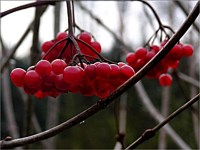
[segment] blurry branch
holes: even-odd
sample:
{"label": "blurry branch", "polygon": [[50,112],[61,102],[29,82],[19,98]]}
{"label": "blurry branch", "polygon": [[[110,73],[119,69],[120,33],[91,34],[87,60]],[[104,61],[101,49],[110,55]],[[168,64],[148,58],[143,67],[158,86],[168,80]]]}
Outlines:
{"label": "blurry branch", "polygon": [[[199,8],[200,2],[199,0],[193,10],[179,29],[169,40],[163,48],[157,53],[155,57],[151,60],[144,66],[132,77],[119,87],[112,93],[111,93],[109,97],[102,99],[101,99],[95,104],[85,110],[72,118],[50,129],[40,133],[26,137],[7,141],[4,140],[0,141],[1,148],[10,148],[28,144],[36,142],[53,136],[85,120],[93,115],[99,111],[106,108],[110,103],[114,101],[114,99],[121,95],[123,93],[136,83],[150,71],[157,64],[158,64],[171,49],[180,39],[185,33],[189,28],[195,20],[199,14],[200,9]],[[177,112],[168,118],[162,123],[155,127],[154,132],[161,128],[164,124],[168,123],[170,120],[192,104],[198,100],[198,96],[193,99],[184,105],[184,108],[181,107]]]}
{"label": "blurry branch", "polygon": [[[2,84],[2,88],[1,90],[3,99],[2,97],[2,99],[3,107],[6,118],[8,131],[10,134],[10,136],[6,137],[5,140],[8,138],[20,138],[19,131],[17,124],[14,110],[12,97],[10,84],[9,73],[9,69],[7,68],[2,74],[1,78]],[[1,38],[2,54],[3,54],[2,57],[6,57],[8,55],[7,52],[8,49],[2,40]],[[15,149],[18,150],[22,149],[23,148],[19,147]],[[2,91],[3,90],[5,91]]]}
{"label": "blurry branch", "polygon": [[126,126],[126,117],[127,119],[126,115],[127,111],[126,113],[127,99],[127,94],[126,92],[120,96],[119,112],[119,119],[118,119],[119,121],[118,126],[119,124],[118,130],[119,130],[116,136],[116,143],[114,149],[115,150],[120,150],[125,148],[125,142]]}
{"label": "blurry branch", "polygon": [[190,76],[183,74],[185,73],[178,72],[177,74],[180,79],[188,83],[192,86],[197,87],[195,88],[200,88],[199,82],[200,83],[199,81],[195,79]]}
{"label": "blurry branch", "polygon": [[[199,112],[197,116],[193,111],[191,113],[193,124],[194,137],[196,141],[197,148],[200,149],[200,141],[199,143],[200,139],[200,114]],[[188,73],[191,78],[195,78],[196,72],[195,73],[196,65],[196,57],[197,56],[193,55],[188,62],[189,68],[189,73]],[[190,97],[192,97],[197,93],[199,89],[194,86],[195,85],[190,85]],[[193,44],[194,44],[194,40],[195,41],[192,33],[190,31],[190,43]],[[200,103],[197,103],[192,106],[197,109],[200,105],[199,105]],[[191,60],[193,61],[190,61]]]}
{"label": "blurry branch", "polygon": [[[189,13],[188,12],[184,5],[182,4],[180,0],[176,0],[172,1],[178,6],[179,6],[179,8],[183,11],[186,16],[188,16]],[[200,31],[199,24],[198,26],[195,22],[193,25],[197,32],[200,32]]]}
{"label": "blurry branch", "polygon": [[[127,149],[135,149],[136,147],[154,136],[155,136],[156,132],[163,127],[164,128],[166,128],[165,124],[166,125],[168,123],[178,115],[182,112],[188,108],[196,102],[200,100],[200,93],[198,93],[198,94],[186,103],[180,107],[170,115],[168,117],[153,128],[151,129],[147,129],[142,135],[126,148]],[[140,95],[142,101],[149,104],[144,105],[147,106],[151,107],[153,106],[150,102],[150,101],[147,96],[141,84],[139,83],[135,85],[136,89]],[[175,132],[173,136],[171,136],[178,145],[183,149],[192,149],[185,143],[182,142],[184,141],[179,141],[181,140],[177,138],[178,136],[174,139],[175,135]],[[154,110],[156,109],[151,109],[152,113],[154,113],[154,115],[160,118],[161,116]]]}
{"label": "blurry branch", "polygon": [[[164,118],[165,117],[168,115],[169,109],[170,92],[170,87],[163,87],[162,90],[162,98],[161,102],[162,100],[161,113]],[[167,138],[166,133],[164,129],[161,129],[160,133],[159,138],[158,148],[161,149],[167,149]]]}
{"label": "blurry branch", "polygon": [[[42,132],[42,130],[38,121],[37,117],[35,113],[32,113],[32,118],[31,119],[33,126],[34,129],[36,133],[38,133]],[[28,98],[28,95],[24,93],[23,89],[19,88],[17,88],[17,89],[20,94],[22,100],[24,104],[25,104]],[[41,141],[40,141],[43,147],[43,148],[47,149],[48,148],[48,144],[49,144],[47,141],[43,140]]]}
{"label": "blurry branch", "polygon": [[93,19],[101,26],[113,36],[117,42],[119,42],[124,48],[121,49],[124,50],[125,53],[129,52],[127,51],[132,51],[131,47],[126,45],[121,39],[121,38],[118,37],[116,33],[112,31],[109,27],[104,24],[101,19],[94,15],[94,13],[92,12],[84,6],[80,3],[82,2],[78,2],[78,4],[82,10],[83,10],[90,15],[91,18]]}
{"label": "blurry branch", "polygon": [[[37,60],[39,53],[38,42],[39,44],[39,35],[40,19],[41,15],[40,15],[44,8],[45,8],[46,10],[46,5],[43,9],[42,7],[36,7],[35,10],[35,14],[33,26],[33,33],[32,44],[31,48],[30,57],[31,65],[35,64],[35,63]],[[31,129],[32,125],[31,120],[34,106],[32,97],[29,95],[25,105],[26,106],[25,113],[25,132],[24,136],[27,136],[31,134]],[[25,149],[28,149],[28,146],[30,145],[26,145]],[[38,0],[37,0],[37,2],[41,2]]]}
{"label": "blurry branch", "polygon": [[18,11],[32,7],[36,7],[44,5],[55,5],[56,2],[59,2],[63,0],[50,0],[48,1],[38,1],[30,3],[16,7],[0,13],[0,18],[4,17],[5,16],[14,12]]}
{"label": "blurry branch", "polygon": [[15,118],[15,114],[14,110],[11,96],[12,94],[11,95],[11,90],[9,80],[10,82],[9,77],[9,72],[7,68],[2,75],[2,87],[1,91],[2,89],[5,91],[2,91],[3,97],[2,99],[3,103],[3,107],[5,115],[5,116],[7,123],[6,122],[8,130],[10,134],[10,137],[13,138],[17,138],[21,137],[19,135],[19,131]]}
{"label": "blurry branch", "polygon": [[[59,98],[60,96],[56,98],[48,97],[47,109],[47,113],[46,128],[48,129],[53,127],[57,125],[58,124],[58,120],[59,104]],[[60,29],[60,7],[61,7],[60,3],[57,3],[54,8],[54,36],[55,38]],[[55,149],[55,145],[56,137],[53,137],[51,138],[47,140],[45,140],[49,143],[48,145],[48,149]]]}
{"label": "blurry branch", "polygon": [[[10,53],[5,59],[5,61],[3,61],[1,66],[0,69],[2,73],[3,71],[3,70],[6,66],[11,58],[12,58],[19,47],[27,36],[30,31],[32,30],[34,22],[34,19],[29,25],[25,32],[24,32],[22,36],[15,46],[13,47],[15,48],[12,48]],[[42,7],[42,9],[39,15],[40,15],[40,17],[42,16],[45,11],[46,11],[47,7]]]}

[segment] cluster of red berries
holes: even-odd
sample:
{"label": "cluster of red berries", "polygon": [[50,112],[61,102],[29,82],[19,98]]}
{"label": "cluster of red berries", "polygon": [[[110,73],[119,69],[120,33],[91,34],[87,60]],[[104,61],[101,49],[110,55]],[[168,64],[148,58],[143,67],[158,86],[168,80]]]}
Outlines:
{"label": "cluster of red berries", "polygon": [[[185,57],[191,56],[193,53],[193,47],[191,46],[192,45],[179,43],[174,46],[163,60],[152,69],[146,76],[147,77],[153,79],[159,79],[159,82],[161,86],[167,86],[171,85],[172,81],[172,79],[171,75],[166,72],[168,72],[170,68],[175,69],[178,67],[180,59],[184,56]],[[126,59],[127,63],[137,72],[139,70],[149,61],[160,51],[165,44],[166,44],[167,40],[166,40],[162,42],[160,46],[154,45],[150,46],[150,48],[148,49],[142,47],[137,49],[136,52],[132,52],[127,54]]]}
{"label": "cluster of red berries", "polygon": [[67,93],[68,91],[74,93],[80,93],[86,96],[91,96],[95,95],[101,98],[105,98],[114,90],[128,79],[135,74],[134,70],[129,66],[121,62],[117,64],[110,64],[102,62],[95,62],[97,63],[86,65],[88,64],[83,63],[82,66],[79,64],[75,66],[67,66],[66,62],[60,59],[56,59],[50,63],[50,62],[46,60],[41,60],[34,66],[29,67],[26,71],[20,68],[17,68],[12,71],[10,75],[12,81],[17,87],[22,87],[27,94],[34,94],[37,98],[42,98],[46,96],[50,96],[55,97],[62,93]]}
{"label": "cluster of red berries", "polygon": [[[57,34],[56,39],[44,42],[41,47],[42,51],[42,58],[51,62],[56,59],[58,58],[62,59],[67,63],[69,63],[72,59],[72,58],[77,52],[77,50],[72,42],[68,36],[69,35],[65,32],[61,32]],[[89,33],[85,32],[83,32],[76,38],[75,36],[75,39],[79,47],[82,54],[84,54],[87,60],[93,60],[98,57],[97,54],[101,52],[101,47],[100,43],[96,41],[92,41],[92,37]]]}

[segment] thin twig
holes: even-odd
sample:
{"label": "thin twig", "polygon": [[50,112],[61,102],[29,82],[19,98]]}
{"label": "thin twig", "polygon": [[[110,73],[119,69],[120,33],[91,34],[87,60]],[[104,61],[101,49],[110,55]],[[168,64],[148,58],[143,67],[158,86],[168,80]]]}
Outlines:
{"label": "thin twig", "polygon": [[5,16],[14,12],[18,11],[32,7],[36,7],[44,5],[55,5],[55,3],[60,1],[62,0],[54,0],[52,1],[39,1],[30,3],[16,7],[0,13],[0,18],[4,17]]}
{"label": "thin twig", "polygon": [[[7,65],[9,61],[14,55],[19,47],[27,36],[32,29],[33,28],[34,20],[29,24],[29,25],[27,29],[25,31],[20,39],[14,47],[14,49],[13,47],[10,53],[6,58],[5,61],[4,60],[0,68],[1,72],[3,72],[3,70]],[[45,11],[46,11],[47,7],[44,7],[40,14],[41,17]]]}
{"label": "thin twig", "polygon": [[[189,28],[195,20],[199,14],[199,6],[200,2],[199,0],[193,10],[179,29],[166,44],[154,58],[150,61],[140,70],[132,77],[122,85],[121,86],[117,88],[117,90],[110,94],[110,96],[106,98],[100,100],[95,104],[90,107],[72,118],[61,124],[43,132],[30,136],[9,141],[0,141],[1,148],[10,148],[28,144],[36,142],[53,136],[63,131],[64,130],[73,126],[90,117],[99,111],[107,107],[115,98],[119,96],[132,86],[148,73],[152,68],[158,64],[171,49],[180,39],[185,33]],[[189,104],[187,104],[187,107],[189,107]],[[178,114],[174,114],[174,116]],[[155,130],[159,128],[157,126],[157,128]]]}
{"label": "thin twig", "polygon": [[190,85],[195,87],[199,89],[200,87],[200,82],[197,80],[193,78],[192,77],[180,72],[177,73],[177,74],[180,79],[190,84]]}

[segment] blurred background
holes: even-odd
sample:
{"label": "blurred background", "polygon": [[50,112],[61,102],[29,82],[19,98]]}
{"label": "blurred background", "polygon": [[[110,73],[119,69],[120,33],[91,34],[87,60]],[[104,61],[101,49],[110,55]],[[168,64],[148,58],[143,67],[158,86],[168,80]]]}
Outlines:
{"label": "blurred background", "polygon": [[[17,138],[38,133],[55,126],[71,118],[95,103],[99,99],[96,97],[85,97],[80,94],[67,93],[55,98],[50,97],[42,99],[37,99],[33,96],[27,95],[23,91],[12,84],[9,77],[11,70],[17,67],[27,69],[41,53],[40,47],[42,42],[55,38],[57,33],[65,31],[68,27],[66,2],[60,2],[54,6],[40,7],[40,20],[38,26],[38,33],[37,44],[33,44],[34,31],[33,22],[36,18],[35,8],[30,8],[13,13],[1,18],[1,44],[0,48],[1,56],[1,66],[7,62],[1,73],[1,140],[8,136]],[[117,137],[124,134],[123,143],[125,147],[129,145],[142,134],[145,130],[153,127],[199,92],[199,30],[200,20],[199,17],[186,33],[180,41],[184,43],[189,43],[193,45],[195,49],[193,56],[189,58],[183,58],[178,69],[172,73],[174,79],[172,86],[165,88],[161,87],[156,80],[152,80],[145,78],[136,86],[134,86],[116,100],[104,110],[98,113],[77,125],[72,128],[68,129],[52,138],[23,147],[17,148],[18,149],[113,149],[118,147]],[[101,43],[103,56],[115,62],[125,61],[126,51],[134,51],[139,47],[143,46],[158,28],[158,24],[153,14],[150,9],[140,2],[104,1],[80,1],[74,3],[75,9],[74,9],[76,24],[83,29],[93,34],[97,40]],[[162,130],[151,139],[140,145],[137,149],[172,149],[189,148],[196,149],[200,148],[199,139],[200,132],[199,123],[199,102],[178,116],[163,130]],[[169,26],[175,31],[177,31],[186,18],[188,13],[192,10],[197,1],[148,1],[158,14],[163,24]],[[34,1],[3,1],[1,3],[1,13],[14,7],[26,4]],[[97,21],[99,19],[101,23]]]}

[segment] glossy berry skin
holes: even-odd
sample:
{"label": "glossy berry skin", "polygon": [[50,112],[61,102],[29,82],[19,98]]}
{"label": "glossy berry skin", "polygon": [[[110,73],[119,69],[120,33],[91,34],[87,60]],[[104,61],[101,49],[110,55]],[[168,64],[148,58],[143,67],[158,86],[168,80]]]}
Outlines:
{"label": "glossy berry skin", "polygon": [[66,83],[71,84],[80,84],[81,80],[83,79],[84,75],[83,69],[79,68],[81,67],[75,66],[69,66],[65,68],[63,74],[64,79]]}
{"label": "glossy berry skin", "polygon": [[135,57],[135,53],[131,52],[127,54],[126,58],[126,62],[129,64],[135,63],[137,60],[136,55]]}
{"label": "glossy berry skin", "polygon": [[35,71],[41,76],[46,76],[50,74],[51,72],[51,63],[49,61],[45,60],[41,60],[36,64],[35,69]]}
{"label": "glossy berry skin", "polygon": [[183,56],[187,57],[192,55],[194,50],[192,46],[193,45],[188,44],[184,44],[182,47],[182,50]]}
{"label": "glossy berry skin", "polygon": [[92,41],[90,45],[99,53],[101,52],[101,46],[99,42],[95,41],[93,41],[93,43]]}
{"label": "glossy berry skin", "polygon": [[147,49],[140,47],[142,48],[138,48],[135,53],[136,57],[139,59],[144,58],[146,55],[148,51],[147,50]]}
{"label": "glossy berry skin", "polygon": [[172,76],[169,74],[161,74],[159,78],[159,84],[162,86],[170,86],[172,83]]}
{"label": "glossy berry skin", "polygon": [[47,41],[43,43],[41,47],[42,51],[46,53],[54,44],[54,42],[52,41]]}
{"label": "glossy berry skin", "polygon": [[51,63],[52,71],[57,75],[62,74],[64,69],[67,65],[68,64],[64,63],[66,62],[60,59],[56,59],[52,62]]}
{"label": "glossy berry skin", "polygon": [[85,41],[83,42],[90,43],[91,41],[91,35],[90,34],[86,32],[82,32],[79,36],[79,39]]}
{"label": "glossy berry skin", "polygon": [[31,70],[27,72],[25,76],[25,84],[30,88],[39,88],[42,83],[42,80],[40,75],[34,70]]}
{"label": "glossy berry skin", "polygon": [[101,63],[97,65],[96,72],[97,76],[101,77],[102,78],[109,78],[111,69],[110,65],[107,63]]}
{"label": "glossy berry skin", "polygon": [[133,68],[128,65],[125,65],[120,68],[121,74],[121,78],[123,82],[127,80],[135,74],[135,70],[134,72]]}
{"label": "glossy berry skin", "polygon": [[67,37],[67,33],[65,32],[61,32],[57,34],[56,39],[58,41],[65,39]]}
{"label": "glossy berry skin", "polygon": [[12,71],[10,74],[11,81],[12,81],[15,86],[22,87],[24,84],[24,80],[26,73],[26,71],[20,68],[17,68],[13,70]]}

